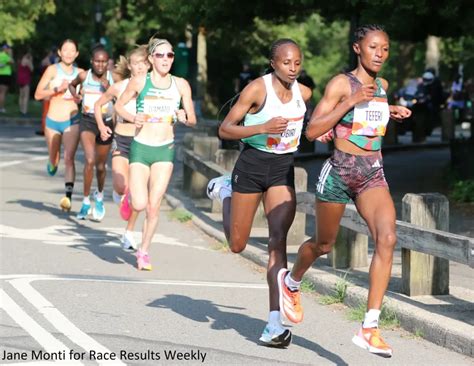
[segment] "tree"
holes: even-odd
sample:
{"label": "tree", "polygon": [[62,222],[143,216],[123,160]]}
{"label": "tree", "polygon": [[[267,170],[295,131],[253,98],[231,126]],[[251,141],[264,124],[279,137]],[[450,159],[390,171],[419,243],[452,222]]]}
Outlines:
{"label": "tree", "polygon": [[50,14],[54,13],[56,7],[55,6],[54,0],[2,0],[0,3],[0,41],[4,41],[12,44],[16,41],[22,41],[31,37],[35,30],[35,24],[41,14]]}

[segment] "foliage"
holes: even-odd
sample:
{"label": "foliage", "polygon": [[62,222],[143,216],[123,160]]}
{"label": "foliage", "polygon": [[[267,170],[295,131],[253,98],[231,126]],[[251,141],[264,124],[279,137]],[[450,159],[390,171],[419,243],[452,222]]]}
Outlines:
{"label": "foliage", "polygon": [[308,280],[303,278],[300,287],[301,292],[308,293],[314,292],[315,291],[315,287],[313,283],[312,282]]}
{"label": "foliage", "polygon": [[20,41],[25,40],[32,36],[35,30],[35,24],[41,14],[53,14],[56,9],[54,0],[2,0],[0,3],[0,41],[4,41],[11,44],[15,41]]}
{"label": "foliage", "polygon": [[464,180],[462,181],[457,181],[454,185],[452,189],[451,194],[452,199],[458,202],[474,202],[474,180]]}
{"label": "foliage", "polygon": [[178,208],[168,213],[168,217],[173,220],[176,220],[182,223],[186,222],[191,220],[193,216],[190,212],[186,210],[181,208]]}
{"label": "foliage", "polygon": [[[379,319],[379,327],[387,329],[388,328],[394,328],[399,326],[400,322],[394,310],[385,306],[382,306],[382,310]],[[364,319],[366,311],[366,304],[361,303],[356,307],[350,309],[349,314],[349,319],[353,321],[362,322]]]}
{"label": "foliage", "polygon": [[335,288],[332,295],[328,295],[324,296],[320,299],[320,303],[323,304],[328,305],[338,303],[343,303],[346,296],[347,290],[348,285],[349,287],[349,283],[346,279],[348,272],[346,272],[346,274],[336,282],[335,287]]}

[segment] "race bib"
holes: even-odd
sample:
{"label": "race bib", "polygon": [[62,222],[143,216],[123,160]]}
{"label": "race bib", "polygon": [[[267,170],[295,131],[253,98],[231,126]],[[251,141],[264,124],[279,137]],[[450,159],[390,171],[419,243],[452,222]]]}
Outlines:
{"label": "race bib", "polygon": [[283,153],[295,151],[298,147],[302,129],[304,116],[296,118],[290,119],[286,129],[283,133],[279,134],[268,134],[267,139],[266,145],[267,149]]}
{"label": "race bib", "polygon": [[[94,114],[94,106],[98,99],[102,96],[102,92],[84,90],[84,93],[82,103],[84,113],[90,114]],[[102,106],[101,110],[102,114],[106,114],[107,112],[107,104]]]}
{"label": "race bib", "polygon": [[155,96],[146,96],[144,99],[144,106],[143,113],[145,114],[145,118],[146,122],[153,123],[165,123],[172,124],[176,119],[176,110],[177,108],[175,100],[172,98],[167,98]]}
{"label": "race bib", "polygon": [[354,108],[354,114],[352,128],[352,134],[356,135],[371,136],[384,136],[386,131],[386,127],[389,121],[390,117],[389,107],[386,99],[377,97],[368,102],[357,104]]}

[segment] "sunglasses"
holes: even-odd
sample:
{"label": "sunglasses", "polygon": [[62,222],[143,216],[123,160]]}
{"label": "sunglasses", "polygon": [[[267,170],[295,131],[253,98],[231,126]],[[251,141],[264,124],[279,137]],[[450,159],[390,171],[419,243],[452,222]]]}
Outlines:
{"label": "sunglasses", "polygon": [[166,57],[170,59],[173,59],[175,54],[173,53],[175,52],[169,52],[167,53],[154,53],[153,56],[158,59],[160,59]]}

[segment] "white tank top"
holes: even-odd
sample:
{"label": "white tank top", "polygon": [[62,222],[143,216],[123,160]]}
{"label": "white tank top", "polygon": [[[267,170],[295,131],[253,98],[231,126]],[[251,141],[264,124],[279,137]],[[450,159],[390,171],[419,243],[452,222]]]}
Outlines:
{"label": "white tank top", "polygon": [[[132,98],[124,107],[126,111],[133,115],[137,114],[136,113],[136,99]],[[121,96],[129,84],[130,78],[126,79],[125,79],[123,83],[121,83],[121,86],[119,96]],[[116,114],[118,123],[123,123],[124,119],[118,114]]]}
{"label": "white tank top", "polygon": [[280,134],[260,134],[242,139],[242,141],[259,150],[277,154],[282,154],[295,152],[298,148],[303,125],[304,116],[306,111],[306,106],[300,91],[298,82],[296,81],[291,85],[292,99],[287,103],[282,103],[274,91],[272,84],[272,74],[265,74],[263,78],[266,90],[266,98],[263,106],[257,113],[253,114],[247,113],[244,120],[244,126],[258,125],[266,122],[272,118],[280,116],[289,120],[286,130]]}

